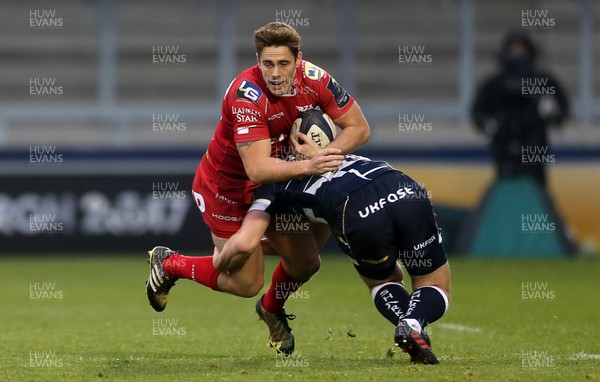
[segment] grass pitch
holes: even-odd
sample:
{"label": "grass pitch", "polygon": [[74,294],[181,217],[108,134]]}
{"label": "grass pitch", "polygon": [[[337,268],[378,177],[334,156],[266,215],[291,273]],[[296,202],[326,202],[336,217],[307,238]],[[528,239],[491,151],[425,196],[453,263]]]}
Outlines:
{"label": "grass pitch", "polygon": [[[3,257],[0,269],[2,288],[2,319],[0,381],[215,381],[343,380],[406,381],[507,381],[600,380],[600,332],[599,261],[517,261],[452,259],[453,299],[449,312],[429,329],[434,351],[442,363],[436,366],[409,365],[407,355],[392,346],[394,328],[377,313],[366,290],[349,262],[342,256],[323,256],[322,270],[288,302],[286,309],[298,316],[291,322],[296,338],[296,353],[290,358],[277,357],[267,344],[267,329],[254,312],[255,299],[244,299],[214,292],[187,280],[180,281],[172,292],[169,304],[164,313],[155,313],[148,304],[143,290],[148,271],[145,253],[137,257],[68,258],[64,257],[24,258]],[[267,262],[267,279],[276,262],[271,257]]]}

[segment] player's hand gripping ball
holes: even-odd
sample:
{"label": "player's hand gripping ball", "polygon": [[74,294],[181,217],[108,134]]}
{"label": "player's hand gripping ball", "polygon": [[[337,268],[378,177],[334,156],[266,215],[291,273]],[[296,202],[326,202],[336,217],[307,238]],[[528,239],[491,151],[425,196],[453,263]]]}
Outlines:
{"label": "player's hand gripping ball", "polygon": [[[321,148],[323,148],[333,141],[337,134],[337,129],[331,118],[320,110],[318,109],[311,109],[302,113],[300,117],[295,120],[291,128],[291,133],[296,139],[298,137],[298,133],[303,133],[309,137]],[[301,139],[297,139],[299,143],[303,143]]]}

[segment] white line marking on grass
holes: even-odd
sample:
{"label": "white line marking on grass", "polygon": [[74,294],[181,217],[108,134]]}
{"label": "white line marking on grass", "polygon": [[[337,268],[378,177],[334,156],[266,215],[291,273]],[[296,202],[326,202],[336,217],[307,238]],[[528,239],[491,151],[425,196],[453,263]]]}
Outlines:
{"label": "white line marking on grass", "polygon": [[575,361],[580,360],[590,360],[588,359],[600,360],[600,354],[590,354],[583,351],[580,352],[575,354],[574,354],[567,359]]}
{"label": "white line marking on grass", "polygon": [[437,323],[436,326],[447,329],[452,330],[464,332],[469,332],[476,333],[483,332],[483,329],[481,328],[464,325],[451,323]]}

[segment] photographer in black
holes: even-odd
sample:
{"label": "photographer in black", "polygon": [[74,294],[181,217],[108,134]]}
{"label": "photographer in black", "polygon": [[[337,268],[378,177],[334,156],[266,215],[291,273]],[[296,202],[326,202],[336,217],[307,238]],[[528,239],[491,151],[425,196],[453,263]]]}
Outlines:
{"label": "photographer in black", "polygon": [[521,176],[529,176],[544,190],[546,186],[545,165],[548,151],[547,127],[551,125],[559,126],[568,115],[569,105],[565,94],[555,78],[537,69],[536,64],[538,51],[532,41],[527,35],[518,32],[510,34],[505,38],[498,56],[500,71],[489,78],[479,87],[472,109],[472,118],[478,130],[485,132],[491,139],[491,148],[499,179]]}

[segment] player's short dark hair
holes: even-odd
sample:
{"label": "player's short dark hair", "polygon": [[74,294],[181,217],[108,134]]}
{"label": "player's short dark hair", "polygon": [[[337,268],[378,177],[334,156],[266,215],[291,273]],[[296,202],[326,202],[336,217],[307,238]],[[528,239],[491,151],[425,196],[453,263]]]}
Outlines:
{"label": "player's short dark hair", "polygon": [[254,39],[257,53],[260,57],[261,52],[265,47],[278,46],[287,46],[295,57],[297,58],[301,43],[301,38],[297,31],[291,26],[282,22],[271,22],[254,31]]}

